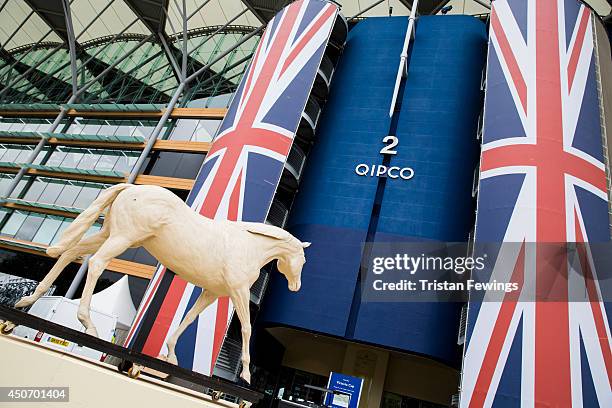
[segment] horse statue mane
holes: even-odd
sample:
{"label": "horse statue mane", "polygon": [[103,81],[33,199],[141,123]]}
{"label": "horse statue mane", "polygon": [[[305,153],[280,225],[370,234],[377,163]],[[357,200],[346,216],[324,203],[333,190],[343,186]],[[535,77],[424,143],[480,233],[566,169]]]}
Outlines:
{"label": "horse statue mane", "polygon": [[235,222],[241,226],[247,231],[254,234],[262,235],[280,240],[287,241],[295,241],[294,243],[299,245],[300,241],[291,234],[285,230],[274,226],[263,223],[245,222]]}

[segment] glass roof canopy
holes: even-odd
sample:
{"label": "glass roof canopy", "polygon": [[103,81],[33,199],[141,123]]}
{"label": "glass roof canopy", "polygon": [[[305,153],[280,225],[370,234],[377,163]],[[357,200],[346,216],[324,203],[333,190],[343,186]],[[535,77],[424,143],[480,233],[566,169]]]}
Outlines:
{"label": "glass roof canopy", "polygon": [[[93,82],[80,97],[78,102],[167,103],[181,80],[172,63],[180,65],[183,33],[182,1],[152,0],[0,0],[0,101],[8,103],[66,102],[73,92],[73,76],[78,87]],[[238,42],[260,24],[241,2],[224,0],[202,1],[189,0],[185,2],[189,19],[187,23],[187,74],[205,66],[219,55],[235,47]],[[197,79],[190,89],[192,97],[209,96],[233,91],[242,74],[257,42],[256,36],[238,47],[216,62]],[[76,72],[72,71],[70,51],[71,34],[74,38]],[[231,26],[217,30],[240,12],[241,16],[233,21]],[[69,7],[71,19],[66,17],[66,7]],[[67,21],[71,21],[72,33],[67,28]]]}
{"label": "glass roof canopy", "polygon": [[[167,103],[183,77],[183,31],[187,33],[186,50],[187,76],[212,63],[188,88],[189,100],[232,92],[240,79],[256,46],[258,36],[247,37],[291,0],[0,0],[0,103],[66,103],[75,88],[90,83],[89,88],[80,95],[79,103]],[[408,15],[412,0],[338,0],[346,17],[358,16]],[[444,6],[453,6],[451,13],[472,14],[487,13],[489,0],[421,0],[418,7],[420,13],[437,13]],[[589,4],[601,15],[609,15],[611,6],[607,0],[589,0]],[[71,63],[70,38],[74,38],[74,71]]]}
{"label": "glass roof canopy", "polygon": [[[91,82],[90,87],[79,96],[80,103],[167,103],[180,82],[182,68],[183,30],[187,31],[187,76],[212,63],[188,88],[186,94],[192,99],[232,92],[240,79],[256,46],[258,34],[238,46],[251,32],[266,22],[249,1],[228,0],[0,0],[0,103],[65,103],[73,93],[73,76],[78,88]],[[387,15],[389,5],[394,6],[394,14],[407,15],[409,9],[399,0],[386,0],[368,12],[368,15]],[[355,14],[372,4],[362,0],[344,0],[345,15]],[[75,38],[75,73],[71,67],[70,38]],[[289,1],[272,1],[273,11],[280,9]],[[183,13],[188,17],[185,27],[183,23]]]}

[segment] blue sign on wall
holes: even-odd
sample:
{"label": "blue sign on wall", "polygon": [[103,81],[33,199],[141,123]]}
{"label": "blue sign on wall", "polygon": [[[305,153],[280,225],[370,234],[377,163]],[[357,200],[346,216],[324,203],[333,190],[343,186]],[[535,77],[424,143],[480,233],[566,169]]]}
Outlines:
{"label": "blue sign on wall", "polygon": [[363,379],[358,377],[351,376],[339,373],[331,372],[328,384],[329,389],[342,392],[338,394],[327,394],[325,402],[325,405],[329,407],[340,408],[357,408],[359,404],[360,396],[363,384]]}

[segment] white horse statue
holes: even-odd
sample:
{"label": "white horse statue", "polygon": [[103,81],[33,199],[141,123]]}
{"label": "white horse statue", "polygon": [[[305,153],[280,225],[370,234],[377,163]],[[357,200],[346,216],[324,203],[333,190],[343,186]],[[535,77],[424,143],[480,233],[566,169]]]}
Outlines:
{"label": "white horse statue", "polygon": [[[289,290],[298,291],[301,285],[301,272],[305,261],[304,250],[310,243],[301,242],[283,229],[260,223],[236,222],[209,219],[194,212],[179,197],[162,187],[145,185],[118,184],[102,192],[98,198],[73,221],[63,234],[60,241],[47,249],[47,255],[60,258],[31,295],[20,299],[15,306],[19,308],[30,306],[44,294],[66,266],[79,257],[90,254],[88,274],[78,311],[78,318],[85,327],[87,334],[98,336],[90,316],[90,304],[96,282],[110,261],[128,249],[142,246],[160,262],[183,279],[204,289],[177,329],[167,341],[168,355],[159,357],[177,365],[175,349],[178,338],[203,310],[221,296],[229,296],[234,304],[242,329],[242,378],[250,384],[250,364],[249,345],[251,330],[249,304],[251,285],[257,280],[261,268],[272,260],[277,259],[278,270],[287,278]],[[102,230],[83,239],[85,233],[108,206]]]}

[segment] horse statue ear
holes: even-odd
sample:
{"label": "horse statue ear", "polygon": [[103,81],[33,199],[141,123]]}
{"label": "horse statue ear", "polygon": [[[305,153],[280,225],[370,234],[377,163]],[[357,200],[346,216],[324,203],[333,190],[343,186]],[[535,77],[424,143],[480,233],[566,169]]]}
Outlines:
{"label": "horse statue ear", "polygon": [[311,242],[301,242],[302,248],[309,248],[307,247],[311,246]]}

